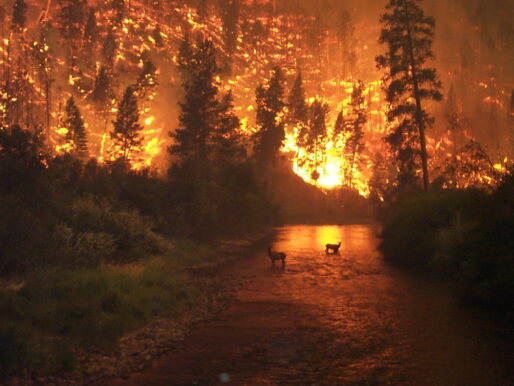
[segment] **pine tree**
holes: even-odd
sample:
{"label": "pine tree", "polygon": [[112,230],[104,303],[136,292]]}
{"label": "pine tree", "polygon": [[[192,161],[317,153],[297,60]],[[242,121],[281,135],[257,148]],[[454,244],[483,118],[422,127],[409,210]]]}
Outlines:
{"label": "pine tree", "polygon": [[60,8],[59,12],[60,24],[61,33],[64,38],[70,40],[75,40],[79,38],[82,26],[84,19],[84,2],[80,0],[59,0]]}
{"label": "pine tree", "polygon": [[42,86],[41,89],[44,90],[45,102],[45,113],[46,135],[49,135],[51,116],[51,106],[52,102],[51,93],[51,86],[54,80],[52,77],[53,67],[53,63],[51,51],[49,46],[48,37],[51,26],[51,22],[44,22],[41,26],[38,40],[32,44],[32,54],[36,63],[39,80]]}
{"label": "pine tree", "polygon": [[140,97],[145,98],[149,92],[153,89],[158,85],[157,76],[157,69],[155,65],[151,59],[146,56],[148,55],[143,55],[143,67],[140,73],[136,82],[136,89]]}
{"label": "pine tree", "polygon": [[232,93],[230,92],[222,97],[219,103],[218,114],[218,120],[216,124],[216,128],[213,133],[213,143],[215,155],[215,162],[223,166],[241,160],[245,153],[245,152],[242,142],[242,137],[240,131],[240,121],[235,112],[234,107]]}
{"label": "pine tree", "polygon": [[229,57],[236,49],[238,33],[239,33],[238,25],[240,13],[240,7],[239,0],[220,0],[221,14],[223,25],[223,36],[225,45],[225,49]]}
{"label": "pine tree", "polygon": [[341,111],[337,116],[334,126],[333,132],[332,135],[333,142],[338,143],[342,142],[342,140],[344,136],[346,124],[343,113]]}
{"label": "pine tree", "polygon": [[460,131],[462,127],[462,117],[458,109],[455,91],[452,83],[450,88],[444,114],[446,119],[447,124],[447,128],[450,133],[452,137],[452,155],[454,159],[456,159],[458,150],[460,148],[459,143]]}
{"label": "pine tree", "polygon": [[180,102],[181,112],[179,119],[179,126],[176,131],[170,134],[175,143],[170,147],[169,151],[183,161],[192,158],[206,161],[209,157],[211,150],[209,142],[216,125],[219,105],[218,98],[218,86],[216,78],[220,71],[216,61],[216,52],[211,40],[202,40],[193,49],[186,39],[179,53],[179,64],[183,80],[183,88],[185,92],[184,100]]}
{"label": "pine tree", "polygon": [[295,157],[297,164],[300,164],[300,149],[305,147],[308,133],[308,128],[307,124],[308,116],[308,107],[306,102],[305,93],[301,71],[299,71],[296,78],[288,98],[288,124],[293,126],[296,136],[296,141],[297,151]]}
{"label": "pine tree", "polygon": [[351,115],[344,126],[347,131],[345,146],[345,152],[347,156],[347,167],[345,174],[346,182],[347,186],[352,187],[355,166],[359,164],[359,157],[364,149],[363,136],[364,138],[364,128],[367,121],[365,106],[365,99],[363,94],[364,90],[364,83],[360,80],[354,84],[350,103],[351,111]]}
{"label": "pine tree", "polygon": [[347,136],[348,131],[347,128],[348,124],[343,114],[343,112],[339,112],[335,121],[332,133],[332,141],[335,145],[340,153],[341,167],[341,174],[344,180],[342,182],[344,183],[346,178],[347,158],[346,146]]}
{"label": "pine tree", "polygon": [[155,28],[152,33],[152,37],[155,43],[155,46],[158,48],[163,48],[165,44],[162,34],[162,30],[161,29],[160,24],[157,24]]}
{"label": "pine tree", "polygon": [[93,89],[89,97],[95,104],[100,112],[104,112],[109,109],[110,100],[113,95],[110,73],[103,65],[99,70],[95,78]]}
{"label": "pine tree", "polygon": [[102,48],[102,55],[104,59],[106,66],[107,66],[112,69],[114,65],[114,58],[115,60],[117,46],[115,37],[112,31],[110,31],[107,36],[104,42],[104,46]]}
{"label": "pine tree", "polygon": [[315,100],[309,108],[308,131],[306,148],[309,154],[314,155],[314,159],[311,165],[312,169],[311,178],[315,181],[319,180],[320,174],[318,170],[320,164],[323,160],[327,136],[327,132],[326,121],[329,110],[328,104],[323,103],[319,100]]}
{"label": "pine tree", "polygon": [[256,93],[257,115],[256,119],[258,130],[255,136],[255,155],[258,162],[266,167],[270,166],[277,160],[279,152],[285,137],[283,116],[285,104],[283,100],[284,96],[283,76],[281,68],[275,67],[272,71],[272,76],[266,85],[257,86]]}
{"label": "pine tree", "polygon": [[87,139],[86,132],[83,120],[81,116],[80,111],[75,102],[72,95],[67,101],[65,109],[66,115],[64,121],[64,126],[68,131],[67,138],[72,144],[72,151],[71,153],[81,159],[87,158],[88,152]]}
{"label": "pine tree", "polygon": [[307,113],[308,109],[306,101],[305,92],[303,85],[302,73],[299,71],[296,78],[288,98],[288,108],[289,112],[288,117],[290,122],[295,123],[307,123]]}
{"label": "pine tree", "polygon": [[387,53],[376,58],[378,67],[386,72],[384,79],[387,102],[391,105],[388,115],[389,122],[399,122],[387,139],[396,155],[400,170],[399,180],[401,188],[415,184],[420,158],[423,177],[423,185],[425,192],[429,189],[428,159],[425,130],[432,125],[434,120],[423,107],[423,100],[441,100],[442,96],[440,92],[441,84],[437,77],[436,70],[426,66],[426,61],[433,58],[432,47],[435,22],[433,18],[425,16],[423,10],[418,6],[419,0],[390,0],[386,8],[386,12],[380,18],[383,27],[379,41],[388,47]]}
{"label": "pine tree", "polygon": [[384,154],[376,153],[372,165],[372,175],[369,182],[370,193],[369,200],[375,208],[379,216],[388,204],[394,201],[395,195],[397,193],[394,186],[397,179],[396,175],[397,171],[394,167],[394,161],[389,158],[390,154]]}
{"label": "pine tree", "polygon": [[15,0],[13,6],[12,21],[12,25],[13,29],[20,31],[24,29],[25,28],[26,18],[27,5],[25,1],[23,0]]}
{"label": "pine tree", "polygon": [[113,18],[114,24],[118,25],[122,23],[123,19],[125,16],[125,1],[123,0],[111,0],[111,6],[113,13],[114,17]]}
{"label": "pine tree", "polygon": [[189,35],[187,31],[179,46],[177,63],[179,71],[184,82],[190,81],[190,77],[192,76],[193,72],[193,67],[192,69],[193,61],[193,48],[190,39]]}
{"label": "pine tree", "polygon": [[111,107],[111,101],[114,97],[114,92],[112,86],[111,76],[109,72],[103,65],[99,70],[95,78],[93,89],[88,98],[92,101],[97,111],[98,111],[102,118],[105,126],[106,131],[109,119],[109,115]]}
{"label": "pine tree", "polygon": [[140,113],[139,112],[134,86],[128,86],[125,91],[123,97],[118,106],[118,110],[116,119],[113,123],[113,130],[111,133],[111,137],[116,147],[115,152],[116,159],[121,159],[125,164],[136,158],[141,149],[143,139],[141,136],[142,126],[139,122]]}
{"label": "pine tree", "polygon": [[93,43],[97,41],[98,39],[99,34],[96,16],[95,9],[94,7],[90,7],[84,31],[84,41],[88,43]]}
{"label": "pine tree", "polygon": [[99,28],[97,24],[95,9],[90,6],[82,38],[82,55],[84,59],[84,63],[88,66],[90,70],[93,70],[95,63],[95,58],[94,49],[99,39]]}
{"label": "pine tree", "polygon": [[356,59],[355,46],[355,28],[353,24],[351,15],[348,9],[343,9],[340,14],[338,20],[337,27],[337,31],[341,46],[340,46],[342,58],[340,65],[341,65],[341,74],[343,78],[346,77],[347,71],[347,65],[349,64],[351,69],[355,64]]}

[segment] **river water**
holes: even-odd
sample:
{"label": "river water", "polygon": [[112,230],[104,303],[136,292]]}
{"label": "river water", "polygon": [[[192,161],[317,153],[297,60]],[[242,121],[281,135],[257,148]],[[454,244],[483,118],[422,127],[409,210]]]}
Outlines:
{"label": "river water", "polygon": [[[272,248],[287,253],[286,269],[271,268],[265,246],[229,267],[223,274],[230,280],[239,280],[238,300],[218,320],[201,326],[186,342],[183,348],[156,361],[153,367],[141,374],[134,374],[125,384],[192,384],[283,385],[347,385],[403,384],[416,385],[501,385],[514,384],[514,362],[511,325],[496,319],[491,313],[464,305],[449,282],[424,274],[409,272],[388,265],[377,250],[377,226],[288,226],[277,229]],[[325,254],[324,243],[343,242],[339,254]]]}

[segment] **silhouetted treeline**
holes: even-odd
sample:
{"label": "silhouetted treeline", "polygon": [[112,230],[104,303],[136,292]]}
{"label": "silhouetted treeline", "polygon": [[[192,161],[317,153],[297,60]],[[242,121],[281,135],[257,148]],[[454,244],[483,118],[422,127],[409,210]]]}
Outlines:
{"label": "silhouetted treeline", "polygon": [[514,310],[514,175],[511,171],[491,194],[481,190],[458,190],[436,191],[398,202],[387,210],[383,227],[381,249],[389,260],[428,267],[444,273],[460,283],[464,296],[505,309],[512,317]]}
{"label": "silhouetted treeline", "polygon": [[102,262],[125,263],[162,252],[166,241],[164,237],[186,237],[205,240],[250,232],[275,220],[276,209],[268,204],[255,181],[250,163],[231,164],[219,171],[215,178],[196,179],[186,174],[168,178],[157,178],[146,172],[132,172],[123,159],[100,166],[95,159],[85,163],[71,155],[59,156],[46,156],[37,138],[27,131],[16,126],[0,131],[0,275],[14,275],[49,266],[74,267],[96,267]]}

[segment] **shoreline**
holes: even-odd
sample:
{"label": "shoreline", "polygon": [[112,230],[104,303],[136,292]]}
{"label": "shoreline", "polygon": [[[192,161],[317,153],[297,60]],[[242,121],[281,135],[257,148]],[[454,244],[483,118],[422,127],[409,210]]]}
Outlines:
{"label": "shoreline", "polygon": [[128,378],[131,373],[148,368],[154,360],[167,353],[179,349],[181,344],[197,327],[199,323],[214,320],[235,300],[234,293],[239,284],[237,280],[228,280],[217,275],[217,271],[234,261],[245,258],[247,253],[256,248],[273,235],[275,228],[271,228],[241,239],[221,241],[217,250],[218,258],[211,262],[195,264],[184,268],[187,278],[187,287],[198,289],[198,297],[176,318],[158,318],[138,330],[129,333],[121,338],[116,349],[111,352],[106,352],[95,349],[89,350],[79,354],[77,358],[77,368],[71,372],[54,375],[45,375],[26,369],[16,376],[8,377],[5,385],[33,385],[37,384],[54,385],[81,385],[100,384],[115,378]]}

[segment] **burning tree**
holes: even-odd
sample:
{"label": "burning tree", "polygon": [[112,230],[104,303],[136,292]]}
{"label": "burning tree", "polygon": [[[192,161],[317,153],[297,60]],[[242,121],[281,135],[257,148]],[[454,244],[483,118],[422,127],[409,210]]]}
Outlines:
{"label": "burning tree", "polygon": [[237,40],[239,32],[238,27],[239,18],[240,12],[240,7],[239,0],[220,0],[221,16],[223,23],[223,37],[225,45],[225,49],[227,54],[230,58],[234,52],[237,46]]}
{"label": "burning tree", "polygon": [[267,84],[258,86],[256,90],[257,118],[258,131],[255,135],[255,155],[258,163],[268,168],[277,160],[285,135],[284,128],[284,121],[283,117],[285,104],[283,100],[284,96],[283,76],[281,68],[275,67],[272,71],[271,77]]}
{"label": "burning tree", "polygon": [[89,10],[86,22],[84,29],[83,40],[83,47],[85,59],[86,66],[92,67],[94,63],[94,45],[98,42],[99,38],[99,29],[94,6],[88,9]]}
{"label": "burning tree", "polygon": [[82,118],[80,111],[75,102],[75,101],[72,95],[68,100],[65,108],[66,114],[64,122],[64,126],[67,130],[66,137],[68,142],[67,145],[69,153],[80,159],[86,159],[88,155],[87,137],[83,119]]}
{"label": "burning tree", "polygon": [[12,24],[13,28],[20,30],[22,30],[25,28],[26,18],[27,5],[25,1],[23,0],[15,0],[13,5]]}
{"label": "burning tree", "polygon": [[340,68],[339,75],[343,78],[345,78],[347,74],[347,67],[348,65],[352,71],[357,60],[355,49],[355,28],[350,13],[348,9],[343,9],[340,13],[337,24],[337,33],[339,37],[339,45],[340,43],[339,51],[341,55]]}
{"label": "burning tree", "polygon": [[143,67],[140,73],[136,82],[136,87],[138,92],[143,99],[147,98],[152,89],[153,89],[158,85],[157,76],[157,69],[155,65],[151,59],[146,55],[142,55]]}
{"label": "burning tree", "polygon": [[287,124],[292,126],[296,140],[296,145],[297,147],[295,159],[298,164],[300,153],[299,155],[300,149],[306,147],[306,142],[308,130],[308,107],[306,102],[305,91],[303,84],[303,80],[301,71],[299,71],[296,77],[295,81],[288,98],[287,108],[288,106]]}
{"label": "burning tree", "polygon": [[51,27],[49,22],[45,22],[41,27],[38,41],[32,42],[32,54],[35,61],[38,75],[44,91],[45,105],[45,114],[46,132],[47,138],[50,134],[51,112],[52,101],[51,92],[51,87],[54,80],[52,76],[53,62],[50,52],[50,47],[48,43],[48,35]]}
{"label": "burning tree", "polygon": [[116,38],[113,32],[110,31],[105,39],[104,44],[102,48],[102,55],[105,63],[108,68],[113,69],[116,55],[116,51],[117,47]]}
{"label": "burning tree", "polygon": [[60,13],[59,11],[61,35],[64,39],[68,41],[67,47],[69,48],[69,58],[71,67],[75,66],[76,62],[78,47],[79,49],[78,43],[81,36],[82,26],[84,18],[84,9],[85,3],[80,0],[59,0],[60,8]]}
{"label": "burning tree", "polygon": [[474,140],[469,140],[457,153],[455,158],[447,159],[442,168],[441,173],[436,182],[444,188],[466,189],[471,187],[485,189],[489,189],[497,184],[501,179],[502,173],[496,169],[487,153],[480,143]]}
{"label": "burning tree", "polygon": [[391,155],[387,154],[383,155],[379,153],[376,153],[373,161],[372,176],[369,182],[370,192],[369,199],[379,214],[386,205],[394,200],[395,196],[395,181],[397,178],[397,171],[391,159],[390,160]]}
{"label": "burning tree", "polygon": [[326,143],[327,130],[326,121],[329,110],[328,104],[323,103],[319,100],[315,100],[309,108],[308,129],[306,139],[306,147],[308,154],[305,162],[309,163],[312,169],[311,176],[314,181],[318,180],[320,176],[318,168],[321,162],[323,162]]}
{"label": "burning tree", "polygon": [[452,155],[454,159],[456,159],[458,150],[460,147],[460,138],[463,127],[463,118],[458,106],[457,103],[455,92],[453,85],[450,88],[444,114],[447,124],[447,129],[451,136],[452,140]]}
{"label": "burning tree", "polygon": [[423,177],[423,185],[425,192],[429,189],[428,159],[425,130],[433,124],[434,120],[423,107],[422,103],[425,99],[439,101],[443,98],[440,92],[441,84],[437,77],[436,70],[426,66],[426,61],[433,58],[432,47],[434,32],[435,20],[431,17],[427,17],[418,5],[421,0],[390,0],[386,8],[387,12],[381,16],[380,21],[384,27],[381,32],[379,42],[388,46],[388,52],[376,58],[378,67],[386,72],[384,78],[386,97],[387,101],[390,105],[388,116],[389,121],[395,123],[394,131],[386,138],[396,155],[400,171],[399,178],[400,188],[415,185],[416,174],[419,169],[418,157],[420,157]]}
{"label": "burning tree", "polygon": [[141,150],[142,141],[141,132],[143,128],[139,122],[139,111],[134,86],[128,86],[125,91],[123,97],[118,106],[118,110],[116,119],[113,123],[114,127],[111,133],[111,137],[114,143],[113,158],[127,164],[136,159],[138,154]]}
{"label": "burning tree", "polygon": [[94,83],[93,89],[89,96],[89,98],[94,104],[97,110],[103,118],[104,123],[104,127],[106,130],[109,113],[111,105],[111,100],[113,97],[112,83],[110,74],[106,67],[102,66],[99,70],[95,78]]}
{"label": "burning tree", "polygon": [[344,150],[345,156],[345,164],[344,177],[346,180],[346,184],[348,187],[352,187],[356,166],[358,169],[360,156],[365,146],[363,142],[364,134],[364,127],[367,121],[364,93],[364,84],[361,80],[354,84],[350,104],[351,110],[351,114],[343,126],[345,132],[345,146]]}

